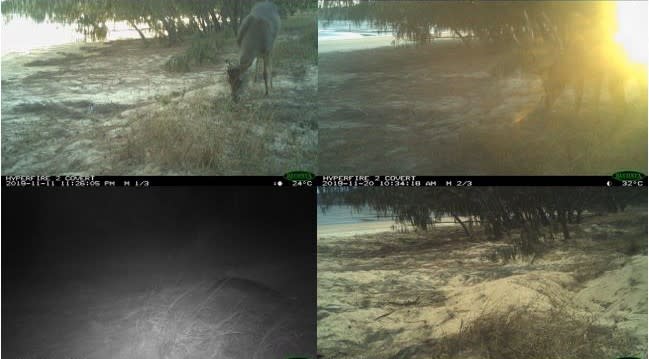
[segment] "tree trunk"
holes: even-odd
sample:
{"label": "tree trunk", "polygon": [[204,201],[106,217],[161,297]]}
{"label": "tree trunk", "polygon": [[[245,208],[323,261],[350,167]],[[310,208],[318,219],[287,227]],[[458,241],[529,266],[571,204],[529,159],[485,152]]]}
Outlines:
{"label": "tree trunk", "polygon": [[563,211],[558,211],[558,216],[562,229],[564,237],[564,241],[570,239],[570,235],[567,223],[566,213]]}
{"label": "tree trunk", "polygon": [[453,29],[454,34],[460,38],[464,45],[468,48],[472,47],[471,46],[470,42],[470,38],[463,36],[457,29]]}
{"label": "tree trunk", "polygon": [[465,233],[470,239],[470,240],[474,240],[474,238],[471,232],[467,227],[465,224],[457,215],[453,214],[454,219],[461,225]]}
{"label": "tree trunk", "polygon": [[127,22],[129,26],[130,26],[135,30],[136,30],[142,40],[146,40],[146,38],[142,31],[138,28],[134,22],[129,20],[128,22]]}

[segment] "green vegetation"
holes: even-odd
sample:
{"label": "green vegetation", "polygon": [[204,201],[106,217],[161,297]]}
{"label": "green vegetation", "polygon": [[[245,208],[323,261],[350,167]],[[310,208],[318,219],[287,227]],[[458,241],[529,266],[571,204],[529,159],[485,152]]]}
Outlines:
{"label": "green vegetation", "polygon": [[272,64],[279,67],[290,69],[298,75],[303,75],[307,65],[316,65],[318,56],[317,43],[317,32],[316,17],[312,14],[305,14],[303,15],[290,17],[282,24],[281,35],[274,47],[273,51]]}
{"label": "green vegetation", "polygon": [[[109,22],[123,21],[140,33],[141,38],[145,38],[142,27],[150,29],[157,38],[167,39],[171,44],[176,42],[185,34],[222,32],[228,29],[235,34],[240,22],[257,0],[186,0],[182,1],[168,0],[98,0],[94,1],[74,0],[33,1],[27,0],[8,0],[2,2],[2,14],[7,17],[18,16],[28,17],[38,22],[49,21],[77,25],[79,31],[94,39],[102,39],[106,37]],[[302,11],[315,9],[317,3],[313,0],[278,0],[274,2],[279,6],[281,15],[286,16]]]}
{"label": "green vegetation", "polygon": [[[319,18],[331,20],[350,20],[356,22],[368,21],[380,27],[393,29],[398,37],[423,42],[431,40],[431,30],[450,31],[460,37],[468,44],[475,38],[495,44],[510,44],[514,42],[514,37],[521,39],[525,38],[531,33],[540,38],[553,43],[565,43],[577,34],[572,28],[579,22],[589,18],[605,18],[604,23],[611,24],[615,15],[609,11],[613,3],[595,1],[563,2],[537,1],[514,2],[510,1],[378,1],[328,0],[323,2],[319,12]],[[605,27],[588,31],[606,31]]]}
{"label": "green vegetation", "polygon": [[384,213],[393,213],[398,222],[411,224],[422,229],[431,228],[435,222],[445,216],[453,217],[462,227],[468,238],[476,238],[479,230],[489,239],[511,238],[514,232],[518,234],[511,239],[515,248],[510,252],[495,253],[494,256],[503,260],[541,252],[540,238],[553,238],[560,234],[564,240],[571,239],[570,225],[581,223],[584,213],[619,212],[631,204],[642,204],[646,197],[646,191],[626,188],[551,187],[518,188],[496,187],[440,188],[323,188],[319,197],[320,204],[325,210],[329,205],[344,204],[360,208],[368,206]]}

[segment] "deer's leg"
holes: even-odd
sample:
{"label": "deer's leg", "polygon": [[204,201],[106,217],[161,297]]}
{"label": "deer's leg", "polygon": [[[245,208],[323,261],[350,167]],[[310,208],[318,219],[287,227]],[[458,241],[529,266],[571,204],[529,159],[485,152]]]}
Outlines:
{"label": "deer's leg", "polygon": [[258,75],[260,70],[261,65],[260,62],[260,58],[256,58],[256,67],[255,71],[254,82],[256,83],[258,79]]}
{"label": "deer's leg", "polygon": [[268,95],[268,65],[269,59],[268,55],[264,55],[263,60],[264,58],[263,78],[264,76],[265,90],[266,90],[265,94]]}
{"label": "deer's leg", "polygon": [[269,77],[270,75],[270,87],[273,88],[273,82],[272,77],[273,79],[272,72],[272,57],[270,53],[268,56],[268,57]]}

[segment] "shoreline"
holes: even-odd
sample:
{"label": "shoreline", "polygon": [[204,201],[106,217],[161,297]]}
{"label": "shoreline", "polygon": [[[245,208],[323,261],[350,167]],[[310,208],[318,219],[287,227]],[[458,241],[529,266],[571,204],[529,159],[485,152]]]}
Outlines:
{"label": "shoreline", "polygon": [[377,221],[357,223],[334,224],[318,225],[317,228],[317,238],[326,237],[348,237],[358,235],[382,233],[383,232],[389,232],[393,230],[392,226],[400,226],[391,220],[389,221]]}
{"label": "shoreline", "polygon": [[320,54],[334,52],[345,52],[368,49],[378,48],[392,46],[392,42],[396,39],[393,35],[385,35],[381,36],[369,36],[360,38],[330,39],[323,40],[318,38],[318,53]]}

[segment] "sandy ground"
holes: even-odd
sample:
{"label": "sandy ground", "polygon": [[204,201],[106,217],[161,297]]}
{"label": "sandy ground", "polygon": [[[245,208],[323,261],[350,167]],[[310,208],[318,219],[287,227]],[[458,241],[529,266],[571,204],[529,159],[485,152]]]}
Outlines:
{"label": "sandy ground", "polygon": [[[5,337],[10,344],[3,345],[3,354],[12,357],[84,358],[197,358],[216,357],[230,359],[241,358],[242,353],[248,358],[284,357],[289,354],[313,355],[313,341],[313,322],[308,312],[313,312],[311,301],[300,302],[260,283],[236,277],[225,277],[201,281],[159,281],[150,283],[149,287],[130,287],[118,281],[104,282],[99,287],[89,283],[72,284],[61,288],[39,288],[40,297],[35,298],[17,292],[20,302],[8,301],[2,304],[12,309],[5,319],[12,322],[10,333]],[[42,305],[44,300],[50,301],[47,306]],[[20,316],[14,319],[14,313]]]}
{"label": "sandy ground", "polygon": [[372,221],[368,222],[349,224],[342,224],[320,225],[317,228],[317,236],[335,236],[342,237],[346,236],[376,233],[386,232],[391,230],[395,224],[393,221]]}
{"label": "sandy ground", "polygon": [[391,35],[385,36],[371,36],[355,39],[332,40],[319,41],[318,46],[318,53],[320,54],[332,52],[339,52],[354,51],[364,49],[368,49],[391,46],[395,38]]}
{"label": "sandy ground", "polygon": [[[315,321],[314,294],[311,286],[296,286],[296,283],[309,283],[312,278],[305,278],[305,272],[296,272],[288,264],[270,260],[256,265],[207,270],[197,257],[183,251],[157,268],[158,259],[153,254],[150,261],[142,256],[132,263],[125,259],[122,263],[104,262],[98,263],[105,275],[90,274],[88,278],[67,279],[46,284],[23,283],[8,296],[3,296],[3,357],[18,358],[163,359],[243,358],[260,359],[298,355],[315,356]],[[183,259],[182,255],[189,255],[190,259]]]}
{"label": "sandy ground", "polygon": [[[319,163],[321,172],[348,175],[359,173],[402,173],[437,175],[459,175],[610,174],[621,168],[646,169],[647,158],[646,151],[646,94],[643,98],[641,89],[627,89],[631,109],[622,122],[618,113],[604,105],[599,112],[588,107],[576,116],[572,111],[573,96],[569,89],[562,95],[549,114],[539,113],[539,104],[543,96],[541,76],[510,70],[504,54],[478,45],[468,49],[456,40],[435,41],[431,46],[376,47],[388,44],[385,38],[321,41],[319,52]],[[586,88],[585,101],[589,101],[592,91]],[[608,95],[603,91],[601,103],[606,104]]]}
{"label": "sandy ground", "polygon": [[[377,221],[366,221],[359,223],[337,224],[318,225],[317,230],[317,237],[343,237],[356,236],[381,233],[392,231],[405,231],[414,230],[413,226],[406,224],[401,224],[391,220],[381,220]],[[444,218],[442,223],[436,223],[434,228],[451,227],[457,226],[452,222],[452,218]]]}
{"label": "sandy ground", "polygon": [[[155,42],[146,47],[140,40],[122,40],[106,43],[80,44],[68,44],[22,54],[10,54],[2,58],[2,175],[62,174],[79,175],[130,175],[193,174],[183,172],[183,168],[161,168],[150,162],[131,167],[130,159],[124,157],[122,148],[127,145],[125,138],[137,121],[144,115],[163,111],[166,104],[186,102],[186,98],[205,97],[210,102],[227,97],[229,92],[224,73],[225,64],[194,67],[187,73],[169,73],[161,67],[170,57],[184,52],[185,46],[169,47]],[[299,79],[288,73],[276,72],[274,78],[275,92],[264,101],[275,101],[279,120],[291,114],[281,114],[283,110],[305,113],[297,108],[305,104],[316,86],[317,69],[314,65]],[[271,137],[286,141],[293,141],[301,147],[312,146],[314,155],[318,132],[314,129],[305,132],[307,118],[302,121],[283,121],[275,126],[267,126],[278,132]],[[296,162],[291,156],[291,143],[284,143],[282,147],[274,150],[266,162]],[[224,60],[237,58],[237,48],[227,48],[221,56]],[[314,171],[312,163],[305,163],[305,169]]]}
{"label": "sandy ground", "polygon": [[[595,218],[583,225],[574,245],[559,247],[530,263],[517,261],[506,264],[489,260],[489,253],[504,243],[469,242],[458,227],[444,227],[433,234],[416,232],[408,233],[387,232],[376,234],[365,233],[353,236],[330,236],[325,233],[318,237],[318,351],[325,358],[432,358],[430,341],[457,333],[461,326],[485,313],[506,312],[513,307],[542,311],[560,304],[572,312],[595,317],[598,324],[620,329],[641,343],[647,343],[647,256],[645,247],[644,254],[624,255],[613,249],[632,237],[644,243],[646,239],[646,211],[614,217],[623,222],[628,218],[638,218],[634,226],[618,225]],[[581,283],[594,267],[602,268],[602,273]],[[646,352],[645,347],[630,351],[636,354]]]}

